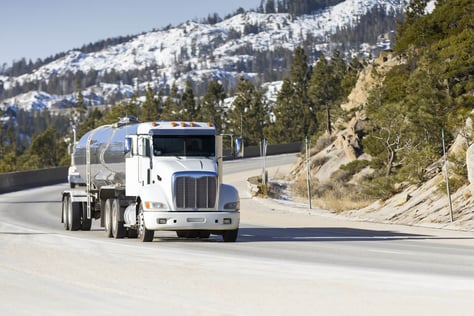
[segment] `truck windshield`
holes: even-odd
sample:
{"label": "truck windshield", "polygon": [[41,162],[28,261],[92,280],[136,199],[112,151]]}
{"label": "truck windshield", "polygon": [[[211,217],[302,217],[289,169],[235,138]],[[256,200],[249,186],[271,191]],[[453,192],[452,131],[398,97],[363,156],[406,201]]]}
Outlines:
{"label": "truck windshield", "polygon": [[203,156],[207,157],[211,156],[215,156],[215,139],[213,135],[190,135],[186,136],[168,135],[158,135],[153,137],[153,152],[154,156],[177,156],[190,157]]}

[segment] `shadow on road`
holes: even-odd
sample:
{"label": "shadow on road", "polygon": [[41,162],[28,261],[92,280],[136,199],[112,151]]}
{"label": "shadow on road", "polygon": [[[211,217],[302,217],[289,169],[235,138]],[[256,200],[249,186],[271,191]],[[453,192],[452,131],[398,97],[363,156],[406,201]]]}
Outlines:
{"label": "shadow on road", "polygon": [[238,242],[308,242],[323,241],[327,242],[336,241],[356,241],[411,240],[434,239],[474,239],[474,238],[452,237],[442,237],[427,235],[413,234],[409,234],[391,231],[377,230],[370,230],[340,227],[310,228],[244,228],[240,227]]}

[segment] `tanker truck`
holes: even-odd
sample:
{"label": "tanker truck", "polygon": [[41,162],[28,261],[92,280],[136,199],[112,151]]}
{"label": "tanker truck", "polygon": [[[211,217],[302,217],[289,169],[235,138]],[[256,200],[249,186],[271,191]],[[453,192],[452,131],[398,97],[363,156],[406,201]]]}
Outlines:
{"label": "tanker truck", "polygon": [[222,235],[224,242],[233,242],[237,240],[240,217],[240,199],[235,187],[222,183],[222,136],[216,134],[216,130],[212,123],[198,122],[175,122],[161,121],[141,123],[131,116],[119,120],[116,124],[101,126],[85,134],[75,145],[72,155],[77,175],[74,187],[62,192],[62,211],[61,220],[66,230],[91,230],[92,220],[100,220],[100,226],[105,228],[106,236],[113,238],[138,238],[145,243],[153,240],[155,231],[175,231],[179,238],[208,238],[211,234]]}

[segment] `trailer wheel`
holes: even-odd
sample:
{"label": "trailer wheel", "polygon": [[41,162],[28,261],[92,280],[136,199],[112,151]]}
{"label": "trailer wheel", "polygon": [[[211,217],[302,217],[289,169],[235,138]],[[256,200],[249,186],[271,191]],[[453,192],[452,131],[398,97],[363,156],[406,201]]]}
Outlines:
{"label": "trailer wheel", "polygon": [[126,230],[124,226],[123,227],[124,222],[120,220],[121,216],[120,212],[121,212],[119,201],[118,199],[114,199],[112,203],[112,214],[111,219],[112,233],[113,237],[117,239],[124,238],[126,234]]}
{"label": "trailer wheel", "polygon": [[105,226],[106,236],[110,238],[113,237],[112,232],[112,223],[111,225],[112,217],[112,201],[111,199],[107,199],[105,202],[104,213],[104,222]]}
{"label": "trailer wheel", "polygon": [[235,242],[237,240],[238,234],[238,229],[234,229],[236,230],[228,230],[223,232],[223,238],[224,242]]}
{"label": "trailer wheel", "polygon": [[131,239],[136,239],[138,237],[138,233],[136,229],[128,228],[127,233],[127,237]]}
{"label": "trailer wheel", "polygon": [[144,213],[142,205],[140,203],[138,218],[138,228],[137,230],[138,234],[138,238],[143,242],[151,242],[153,239],[154,235],[154,231],[146,229],[144,222]]}
{"label": "trailer wheel", "polygon": [[65,231],[70,229],[69,225],[69,221],[68,216],[69,212],[68,209],[70,205],[69,204],[69,197],[68,195],[64,195],[62,201],[62,221],[64,224]]}
{"label": "trailer wheel", "polygon": [[81,230],[86,231],[90,231],[91,229],[92,222],[92,218],[90,219],[87,218],[87,204],[84,202],[82,202],[81,205]]}
{"label": "trailer wheel", "polygon": [[81,213],[81,202],[72,202],[69,198],[68,216],[69,226],[71,231],[76,231],[80,229],[81,227],[81,219],[80,221]]}

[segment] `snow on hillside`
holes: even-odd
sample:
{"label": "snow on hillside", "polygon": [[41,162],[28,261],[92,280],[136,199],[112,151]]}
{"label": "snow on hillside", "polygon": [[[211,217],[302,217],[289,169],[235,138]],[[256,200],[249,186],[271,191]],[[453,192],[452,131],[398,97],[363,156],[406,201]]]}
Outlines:
{"label": "snow on hillside", "polygon": [[[175,79],[178,85],[183,85],[187,79],[198,81],[204,78],[225,79],[235,79],[242,75],[251,77],[258,74],[243,74],[237,71],[235,65],[239,62],[247,62],[252,60],[253,56],[239,53],[249,46],[258,51],[274,50],[280,47],[292,50],[303,42],[308,34],[321,40],[322,45],[317,47],[324,49],[328,36],[341,27],[357,23],[358,17],[378,5],[382,6],[387,10],[402,10],[406,5],[407,0],[347,0],[339,4],[316,13],[294,19],[287,14],[261,14],[253,12],[237,15],[214,25],[202,24],[191,22],[184,23],[174,28],[142,34],[128,42],[106,48],[98,52],[88,54],[77,51],[71,51],[63,57],[28,74],[15,78],[4,78],[4,88],[9,89],[18,84],[36,80],[44,80],[80,71],[86,73],[91,70],[97,70],[101,75],[112,70],[117,72],[149,68],[156,69],[151,85],[171,85]],[[21,108],[30,109],[45,107],[50,108],[55,102],[54,97],[48,98],[38,92],[5,100],[3,107],[14,104]],[[244,34],[245,25],[258,25],[260,30],[257,34]],[[107,88],[100,92],[101,86],[90,87],[106,101]],[[240,38],[229,39],[229,34],[234,31],[242,32]],[[182,71],[185,65],[190,65],[193,70],[186,72]],[[44,102],[37,102],[37,98],[44,99]],[[103,84],[104,88],[111,87]]]}

